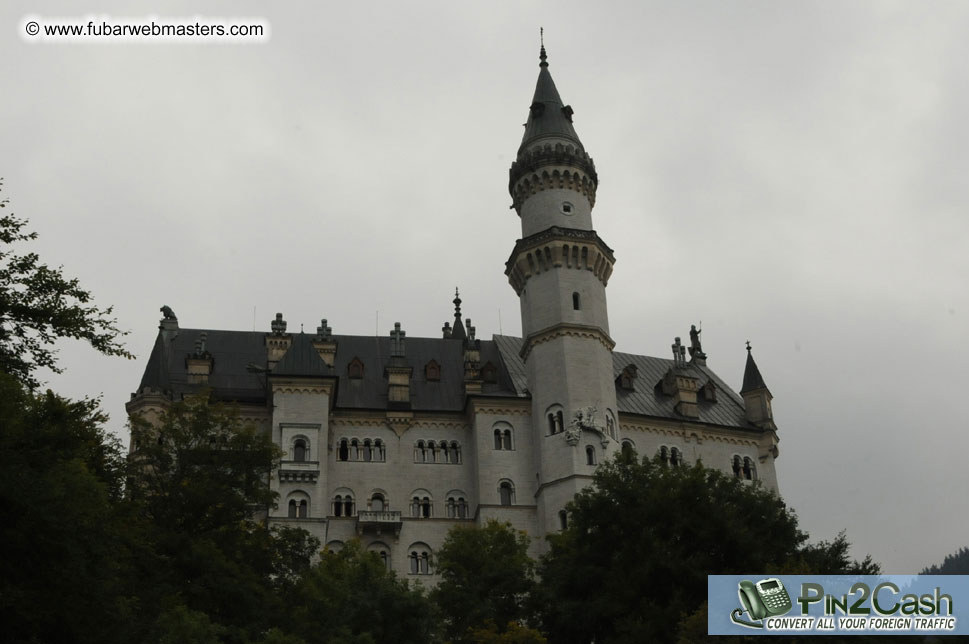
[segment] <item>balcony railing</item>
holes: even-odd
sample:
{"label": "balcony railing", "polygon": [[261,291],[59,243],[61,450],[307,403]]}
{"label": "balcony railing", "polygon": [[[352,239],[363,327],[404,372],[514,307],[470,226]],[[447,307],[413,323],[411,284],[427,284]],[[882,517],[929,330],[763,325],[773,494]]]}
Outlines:
{"label": "balcony railing", "polygon": [[278,470],[278,477],[280,481],[315,483],[319,476],[320,465],[318,461],[282,461]]}
{"label": "balcony railing", "polygon": [[362,535],[365,530],[370,529],[374,530],[378,536],[383,532],[393,532],[395,536],[399,536],[402,524],[402,513],[399,511],[382,510],[384,511],[359,511],[357,515],[357,533]]}

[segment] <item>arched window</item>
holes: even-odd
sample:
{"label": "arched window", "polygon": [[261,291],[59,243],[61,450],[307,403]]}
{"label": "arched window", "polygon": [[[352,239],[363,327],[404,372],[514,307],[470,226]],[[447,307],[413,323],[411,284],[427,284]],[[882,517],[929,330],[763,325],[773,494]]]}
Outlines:
{"label": "arched window", "polygon": [[572,296],[573,310],[580,310],[580,296],[578,292],[573,292]]}
{"label": "arched window", "polygon": [[456,464],[460,464],[462,462],[460,444],[452,440],[451,445],[451,450],[453,458],[452,462]]}
{"label": "arched window", "polygon": [[377,541],[368,546],[367,550],[376,554],[384,565],[386,570],[390,570],[390,548],[382,542]]}
{"label": "arched window", "polygon": [[358,439],[354,438],[350,442],[350,457],[352,461],[360,461],[360,447]]}
{"label": "arched window", "polygon": [[308,456],[307,443],[305,439],[300,438],[295,440],[293,448],[293,460],[297,462],[302,462],[306,461]]}
{"label": "arched window", "polygon": [[499,484],[499,493],[500,505],[505,506],[513,505],[515,501],[515,497],[513,484],[509,481],[505,480]]}
{"label": "arched window", "polygon": [[754,463],[752,459],[746,456],[743,461],[743,471],[744,479],[749,480],[756,480],[756,472]]}
{"label": "arched window", "polygon": [[338,461],[349,461],[349,445],[348,440],[344,438],[340,441],[338,453]]}
{"label": "arched window", "polygon": [[546,411],[546,414],[549,426],[549,434],[556,434],[562,432],[564,429],[564,415],[561,405],[555,404],[549,407]]}
{"label": "arched window", "polygon": [[440,451],[443,464],[444,463],[450,463],[450,454],[448,445],[445,441],[441,441],[440,446]]}
{"label": "arched window", "polygon": [[669,465],[670,454],[668,446],[661,446],[658,451],[658,453],[661,462],[665,465]]}
{"label": "arched window", "polygon": [[423,440],[419,440],[416,444],[415,449],[415,462],[422,463],[426,462],[426,449],[425,444]]}
{"label": "arched window", "polygon": [[386,453],[384,444],[381,439],[376,439],[374,443],[374,460],[382,462],[386,461]]}
{"label": "arched window", "polygon": [[494,450],[502,450],[502,438],[500,429],[494,429]]}
{"label": "arched window", "polygon": [[587,465],[596,465],[596,455],[594,446],[588,445],[585,449],[586,455]]}
{"label": "arched window", "polygon": [[407,550],[409,561],[409,568],[410,574],[417,575],[427,575],[431,574],[431,551],[427,544],[420,542],[412,544]]}
{"label": "arched window", "polygon": [[636,454],[635,446],[631,440],[626,439],[622,441],[622,445],[621,450],[623,455],[629,457],[634,457]]}
{"label": "arched window", "polygon": [[363,461],[370,462],[373,458],[373,454],[372,443],[370,439],[365,439],[363,443]]}
{"label": "arched window", "polygon": [[458,518],[462,519],[467,518],[467,502],[463,491],[457,490],[453,490],[447,493],[446,508],[446,516],[449,518]]}
{"label": "arched window", "polygon": [[678,448],[674,447],[670,449],[670,455],[669,464],[674,467],[679,467],[682,463],[682,454]]}
{"label": "arched window", "polygon": [[742,461],[740,455],[734,455],[733,458],[732,467],[735,478],[742,478]]}
{"label": "arched window", "polygon": [[341,493],[334,496],[333,509],[333,515],[337,517],[343,516],[348,517],[353,516],[354,507],[353,496],[349,493]]}
{"label": "arched window", "polygon": [[432,501],[429,492],[422,489],[413,491],[411,502],[411,516],[415,518],[430,518],[432,515]]}
{"label": "arched window", "polygon": [[306,493],[299,491],[294,491],[289,496],[287,504],[288,514],[288,518],[307,518],[309,513],[309,497]]}
{"label": "arched window", "polygon": [[370,503],[370,507],[371,511],[380,512],[384,511],[386,508],[386,501],[384,495],[381,493],[373,493],[371,497]]}
{"label": "arched window", "polygon": [[567,513],[564,509],[558,512],[560,524],[560,529],[565,531],[568,527],[568,520]]}
{"label": "arched window", "polygon": [[506,429],[502,435],[502,441],[503,449],[508,450],[512,450],[512,433],[510,429]]}

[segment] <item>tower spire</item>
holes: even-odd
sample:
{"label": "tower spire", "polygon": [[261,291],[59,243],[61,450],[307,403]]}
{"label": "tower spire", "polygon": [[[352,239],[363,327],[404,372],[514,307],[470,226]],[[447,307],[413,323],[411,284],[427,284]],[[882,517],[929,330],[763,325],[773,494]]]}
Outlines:
{"label": "tower spire", "polygon": [[453,301],[455,308],[454,319],[455,317],[454,326],[451,333],[451,338],[465,339],[467,336],[465,328],[462,319],[462,315],[460,306],[462,301],[459,295],[459,293],[457,286],[455,289],[455,297]]}
{"label": "tower spire", "polygon": [[543,27],[540,27],[540,39],[541,43],[540,54],[540,67],[546,68],[548,67],[546,50],[544,46]]}

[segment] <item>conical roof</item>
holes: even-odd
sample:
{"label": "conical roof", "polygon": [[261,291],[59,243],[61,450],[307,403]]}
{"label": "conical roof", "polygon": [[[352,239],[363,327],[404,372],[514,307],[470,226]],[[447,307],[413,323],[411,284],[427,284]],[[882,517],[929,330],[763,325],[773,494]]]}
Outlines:
{"label": "conical roof", "polygon": [[540,52],[540,71],[519,153],[532,143],[546,137],[553,137],[567,139],[574,143],[579,149],[584,149],[572,124],[572,108],[564,104],[548,69],[547,56],[543,45]]}
{"label": "conical roof", "polygon": [[741,394],[759,389],[768,389],[752,356],[751,349],[748,344],[747,350],[748,352],[744,375],[743,384],[740,392]]}

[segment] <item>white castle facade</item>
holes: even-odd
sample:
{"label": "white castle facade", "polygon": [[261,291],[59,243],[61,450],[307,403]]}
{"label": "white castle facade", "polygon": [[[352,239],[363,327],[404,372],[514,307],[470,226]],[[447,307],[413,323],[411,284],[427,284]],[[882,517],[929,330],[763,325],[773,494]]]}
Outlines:
{"label": "white castle facade", "polygon": [[626,448],[643,455],[659,454],[670,467],[702,463],[776,490],[777,436],[770,395],[748,349],[744,383],[738,395],[709,369],[695,329],[688,347],[675,342],[672,359],[618,353],[610,336],[605,292],[614,264],[613,252],[593,229],[592,214],[599,177],[572,124],[572,108],[563,104],[552,80],[543,47],[537,85],[522,143],[510,171],[509,189],[522,225],[522,238],[516,241],[504,271],[520,299],[523,337],[494,336],[484,341],[462,316],[456,295],[454,318],[437,338],[409,338],[399,325],[386,337],[334,335],[324,319],[315,334],[291,334],[279,313],[267,333],[182,328],[168,307],[142,381],[127,407],[128,413],[152,417],[174,401],[207,389],[215,398],[238,404],[243,418],[265,429],[285,454],[271,480],[280,502],[268,511],[270,521],[303,527],[333,549],[356,537],[399,574],[434,584],[434,553],[454,524],[482,524],[495,517],[531,534],[536,555],[544,548],[544,536],[566,526],[565,505],[591,480],[597,464]]}

